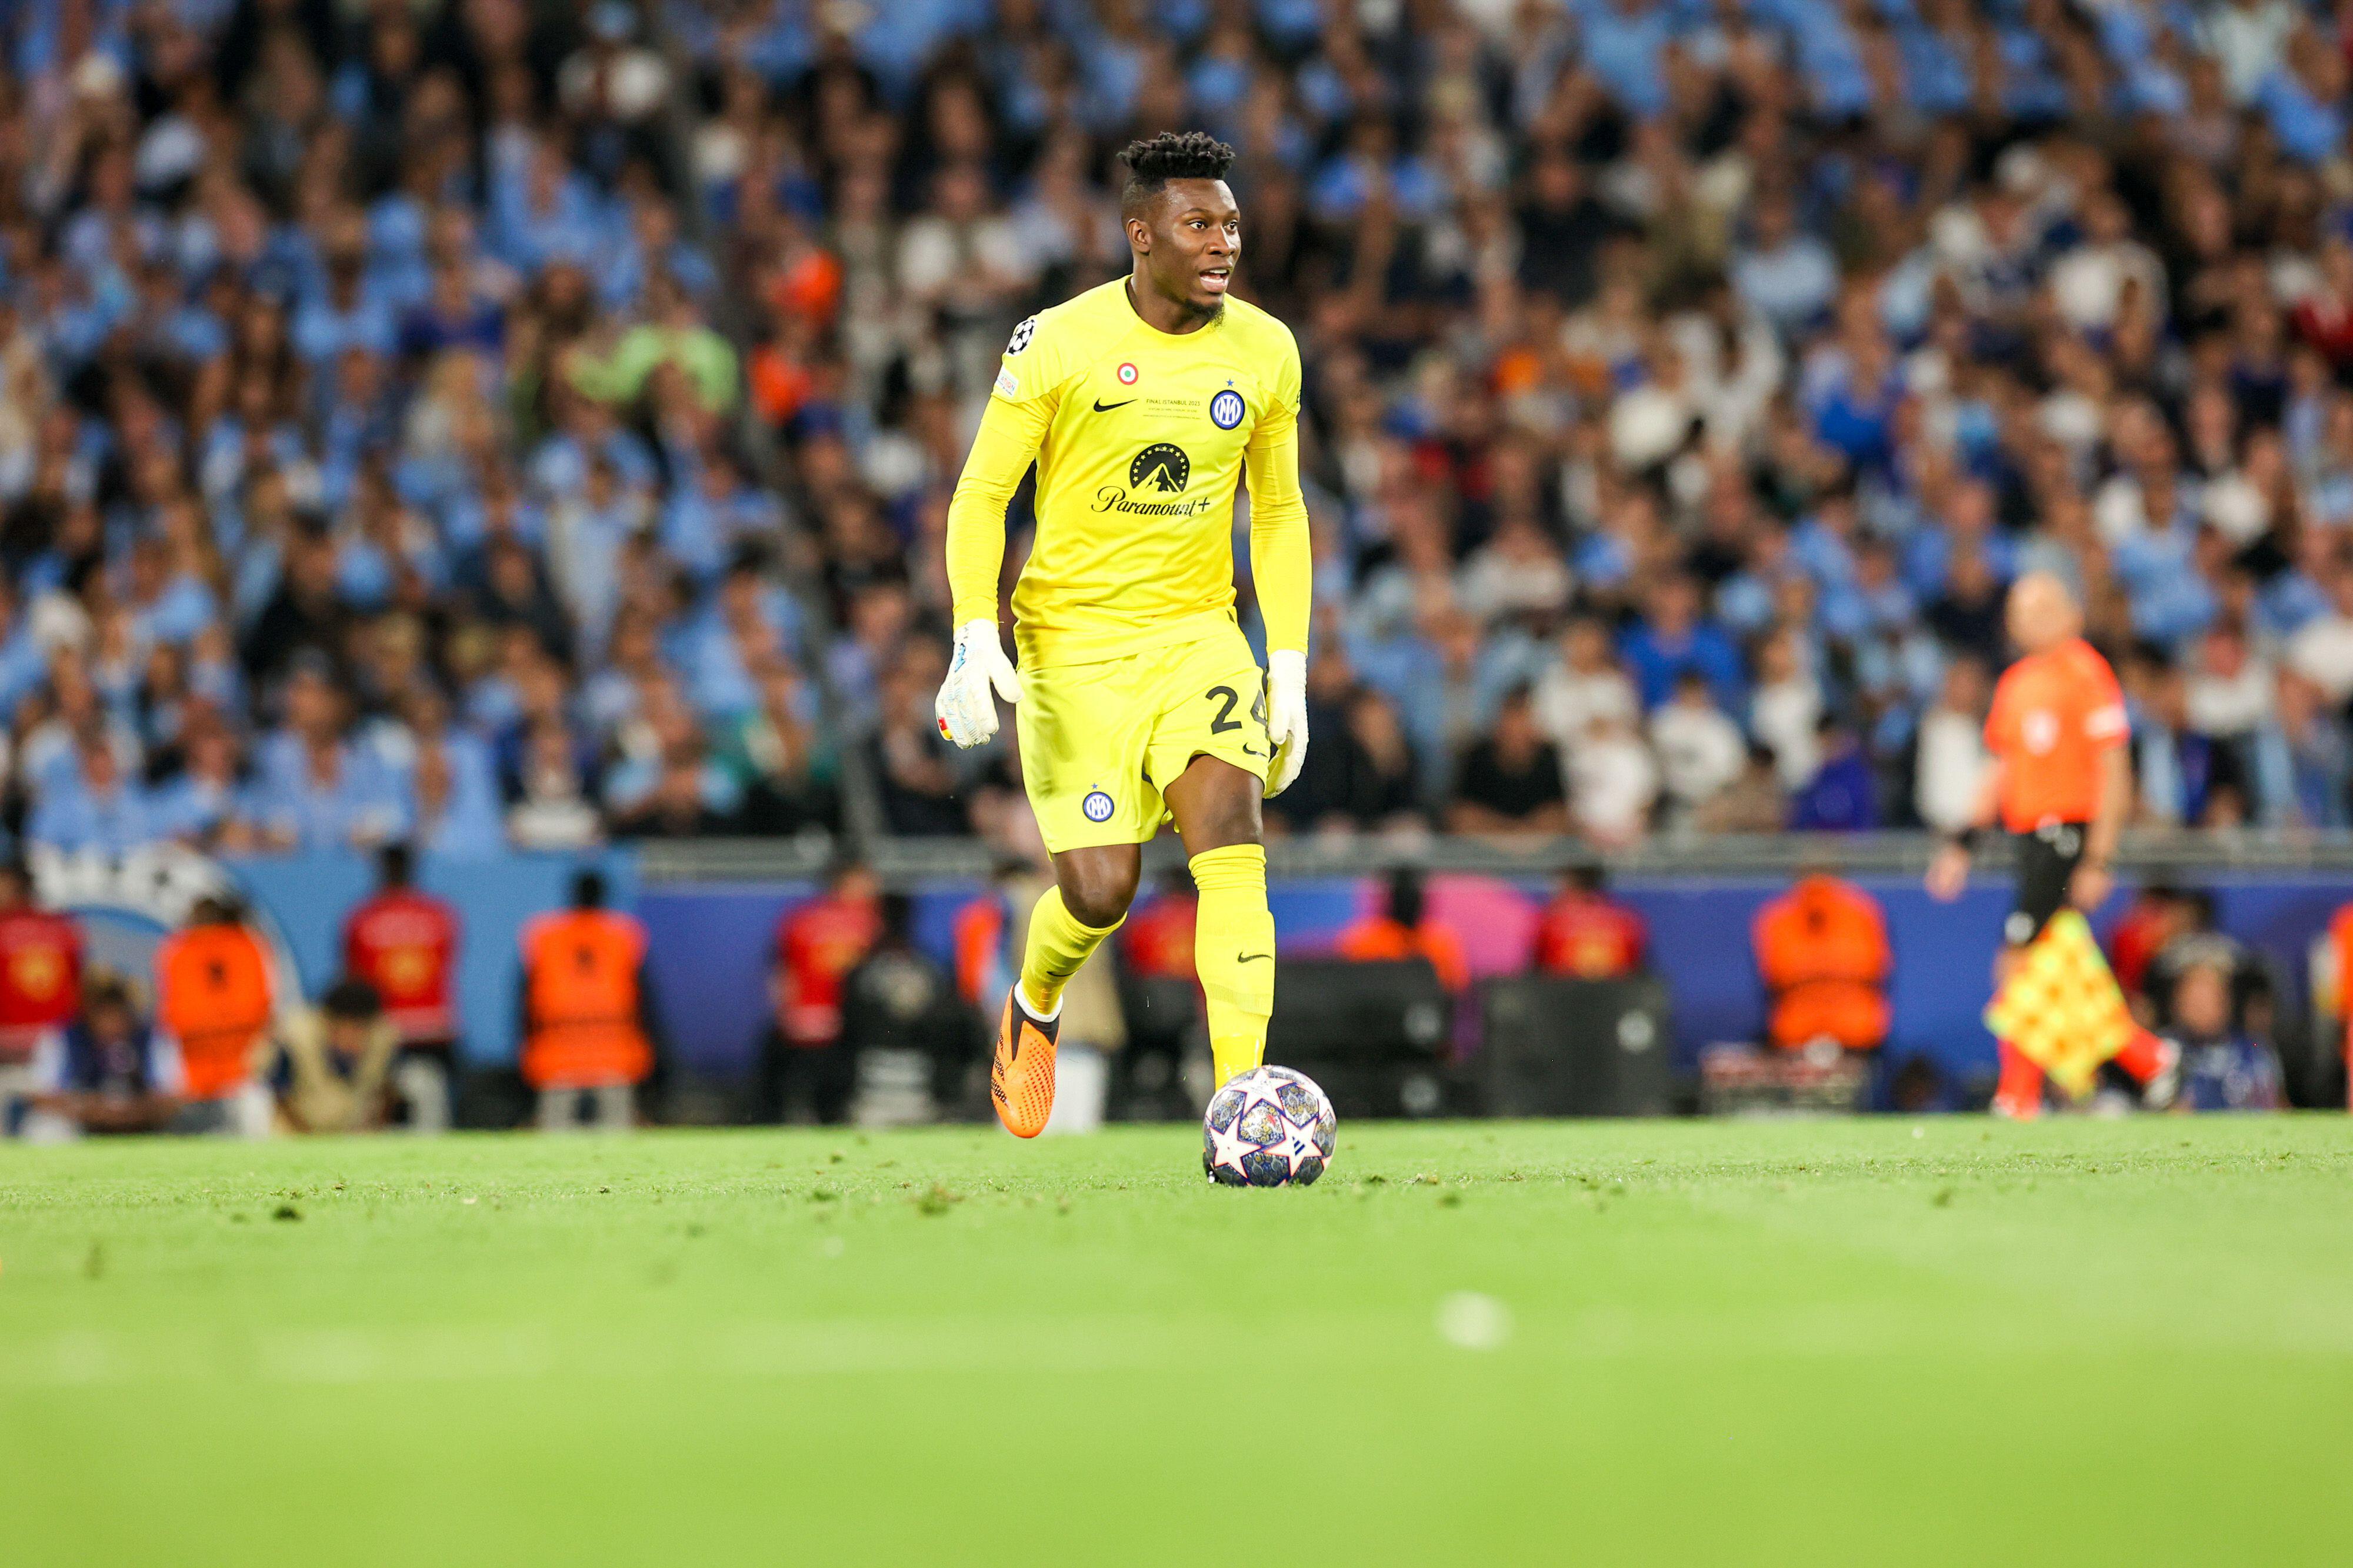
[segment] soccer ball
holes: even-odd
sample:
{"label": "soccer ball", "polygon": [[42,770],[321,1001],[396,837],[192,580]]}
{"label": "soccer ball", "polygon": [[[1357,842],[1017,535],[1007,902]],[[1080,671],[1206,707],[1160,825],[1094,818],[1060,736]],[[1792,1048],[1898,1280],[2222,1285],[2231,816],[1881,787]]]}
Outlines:
{"label": "soccer ball", "polygon": [[1303,1074],[1281,1067],[1263,1067],[1235,1076],[1214,1095],[1205,1117],[1203,1170],[1213,1181],[1228,1185],[1277,1186],[1311,1184],[1323,1173],[1333,1157],[1337,1119],[1324,1092]]}

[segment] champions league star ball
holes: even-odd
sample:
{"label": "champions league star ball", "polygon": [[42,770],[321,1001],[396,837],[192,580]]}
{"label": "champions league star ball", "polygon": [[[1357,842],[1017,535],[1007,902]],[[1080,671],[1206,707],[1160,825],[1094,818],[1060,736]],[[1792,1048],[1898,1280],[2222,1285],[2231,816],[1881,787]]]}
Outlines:
{"label": "champions league star ball", "polygon": [[1203,1165],[1206,1173],[1219,1184],[1271,1187],[1310,1184],[1323,1173],[1333,1157],[1337,1119],[1324,1091],[1303,1074],[1281,1067],[1262,1067],[1233,1077],[1211,1100],[1205,1120]]}

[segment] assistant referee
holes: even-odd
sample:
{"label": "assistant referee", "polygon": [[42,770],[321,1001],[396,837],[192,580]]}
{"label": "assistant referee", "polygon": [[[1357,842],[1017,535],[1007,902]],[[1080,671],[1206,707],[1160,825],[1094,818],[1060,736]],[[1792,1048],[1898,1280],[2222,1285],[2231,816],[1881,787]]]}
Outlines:
{"label": "assistant referee", "polygon": [[[1974,835],[1999,821],[2016,847],[2017,887],[1994,976],[1998,990],[2020,953],[2063,907],[2093,911],[2106,899],[2113,882],[2110,866],[2132,798],[2128,722],[2118,682],[2107,660],[2081,636],[2081,614],[2066,585],[2053,574],[2034,572],[2017,580],[2007,602],[2007,632],[2021,654],[1998,684],[1984,731],[1994,762],[1985,772],[1968,828],[1942,847],[1926,879],[1930,895],[1948,902],[1967,886]],[[2042,1113],[2043,1070],[2007,1041],[1999,1042],[2001,1075],[1992,1106],[1996,1113],[2026,1119]],[[2166,1046],[2154,1037],[2139,1032],[2116,1059],[2154,1100],[2170,1079]]]}

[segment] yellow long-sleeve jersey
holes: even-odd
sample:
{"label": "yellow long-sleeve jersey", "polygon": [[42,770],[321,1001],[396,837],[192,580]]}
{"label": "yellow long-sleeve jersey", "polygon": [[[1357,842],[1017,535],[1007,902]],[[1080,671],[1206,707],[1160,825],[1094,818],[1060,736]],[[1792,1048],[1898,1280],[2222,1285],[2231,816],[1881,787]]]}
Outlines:
{"label": "yellow long-sleeve jersey", "polygon": [[1312,574],[1306,510],[1298,475],[1297,422],[1303,371],[1293,333],[1266,311],[1230,297],[1217,318],[1187,335],[1164,334],[1137,316],[1119,279],[1021,322],[1011,340],[949,512],[945,550],[956,623],[996,619],[1008,503],[1034,458],[1039,468],[1036,541],[1013,594],[1018,660],[1023,667],[1090,662],[1201,637],[1231,616],[1235,597],[1231,541],[1237,482],[1249,478],[1252,571],[1271,650],[1306,650]]}

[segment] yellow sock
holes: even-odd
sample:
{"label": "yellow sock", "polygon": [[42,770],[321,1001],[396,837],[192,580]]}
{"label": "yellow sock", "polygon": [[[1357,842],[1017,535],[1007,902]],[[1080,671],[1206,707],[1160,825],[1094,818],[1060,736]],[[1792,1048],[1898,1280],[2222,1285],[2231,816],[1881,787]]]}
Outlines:
{"label": "yellow sock", "polygon": [[1208,1022],[1218,1085],[1261,1064],[1273,999],[1275,928],[1268,905],[1264,849],[1259,845],[1236,845],[1195,855],[1188,863],[1199,894],[1194,957],[1208,1005]]}
{"label": "yellow sock", "polygon": [[1092,951],[1122,923],[1098,929],[1081,924],[1068,910],[1058,888],[1050,888],[1039,900],[1029,919],[1019,984],[1025,1005],[1040,1017],[1050,1018],[1058,1013],[1062,991]]}

